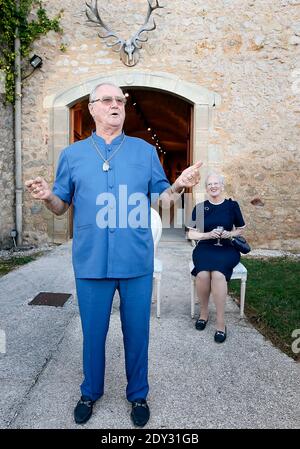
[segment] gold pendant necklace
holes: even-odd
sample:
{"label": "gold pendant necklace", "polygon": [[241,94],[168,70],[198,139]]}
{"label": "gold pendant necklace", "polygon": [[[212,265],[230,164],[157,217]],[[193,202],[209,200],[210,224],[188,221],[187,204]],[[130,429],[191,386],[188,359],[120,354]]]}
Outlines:
{"label": "gold pendant necklace", "polygon": [[103,163],[102,168],[104,172],[108,172],[110,168],[109,162],[115,155],[118,152],[122,145],[125,139],[125,134],[121,142],[112,155],[107,159],[104,158],[101,152],[98,147],[98,146],[94,140],[93,135],[91,135],[91,139],[94,146],[97,152],[101,158],[104,162]]}

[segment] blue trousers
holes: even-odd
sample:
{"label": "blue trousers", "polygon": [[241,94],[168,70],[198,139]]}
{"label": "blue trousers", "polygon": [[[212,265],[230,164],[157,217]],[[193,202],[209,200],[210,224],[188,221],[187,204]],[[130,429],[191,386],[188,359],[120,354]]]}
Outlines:
{"label": "blue trousers", "polygon": [[126,397],[130,401],[140,398],[146,398],[149,390],[148,379],[148,357],[149,331],[153,274],[134,278],[120,279],[76,279],[76,285],[83,335],[83,364],[84,380],[81,386],[82,395],[87,396],[93,400],[97,400],[103,395],[104,389],[105,363],[105,345],[109,324],[114,293],[118,289],[120,297],[120,314],[123,336],[127,382]]}

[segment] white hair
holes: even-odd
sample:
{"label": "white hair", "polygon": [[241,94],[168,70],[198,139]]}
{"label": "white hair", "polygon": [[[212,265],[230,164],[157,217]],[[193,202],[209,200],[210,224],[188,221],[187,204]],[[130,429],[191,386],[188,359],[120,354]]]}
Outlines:
{"label": "white hair", "polygon": [[122,89],[118,86],[110,82],[102,82],[94,87],[89,96],[89,102],[91,102],[96,99],[96,93],[98,89],[99,88],[103,86],[112,86],[118,88],[122,93]]}
{"label": "white hair", "polygon": [[224,176],[218,173],[214,172],[211,172],[206,176],[205,181],[205,186],[207,186],[207,182],[209,178],[209,177],[213,176],[217,177],[219,181],[222,186],[225,186],[225,181]]}

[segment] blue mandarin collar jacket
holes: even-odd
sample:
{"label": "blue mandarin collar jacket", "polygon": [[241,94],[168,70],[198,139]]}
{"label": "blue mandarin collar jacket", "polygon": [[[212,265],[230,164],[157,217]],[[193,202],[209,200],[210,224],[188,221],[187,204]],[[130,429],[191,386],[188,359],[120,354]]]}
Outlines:
{"label": "blue mandarin collar jacket", "polygon": [[[109,145],[102,138],[93,133],[93,138],[97,146],[97,151],[90,137],[69,146],[62,151],[59,159],[53,193],[69,204],[73,203],[73,248],[72,255],[75,278],[129,278],[153,273],[153,243],[150,222],[150,208],[151,198],[157,199],[160,194],[170,186],[157,155],[156,149],[142,139],[130,137],[123,134],[116,137]],[[109,162],[110,168],[107,172],[103,171],[103,161],[99,153]],[[143,220],[147,216],[147,222]]]}

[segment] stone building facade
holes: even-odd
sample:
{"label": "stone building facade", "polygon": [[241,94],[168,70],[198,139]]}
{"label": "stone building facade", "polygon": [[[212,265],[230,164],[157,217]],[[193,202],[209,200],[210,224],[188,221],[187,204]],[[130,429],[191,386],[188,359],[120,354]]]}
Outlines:
{"label": "stone building facade", "polygon": [[[99,82],[106,81],[116,82],[126,89],[144,89],[182,99],[191,107],[190,162],[200,159],[204,161],[203,174],[211,170],[223,172],[226,179],[226,194],[238,200],[248,225],[247,236],[253,247],[293,250],[299,250],[299,150],[300,42],[299,1],[295,0],[179,0],[159,0],[164,7],[153,12],[157,28],[148,33],[148,41],[142,44],[139,62],[133,67],[127,67],[120,60],[119,54],[107,46],[105,40],[98,37],[99,28],[88,26],[85,14],[85,0],[66,0],[63,4],[64,12],[61,24],[65,34],[61,36],[51,32],[34,44],[34,52],[43,58],[43,66],[23,83],[23,170],[24,180],[42,174],[52,183],[59,153],[70,141],[70,109],[80,101],[85,100],[90,90]],[[54,217],[38,202],[32,200],[25,193],[23,214],[24,242],[63,241],[68,238],[68,216]],[[105,2],[99,1],[102,19],[120,36],[126,38],[133,35],[144,22],[148,5],[147,0],[115,0]],[[48,0],[45,4],[50,16],[59,11],[62,5],[59,0]],[[6,161],[7,173],[1,182],[7,190],[12,182],[12,162]],[[1,226],[5,230],[11,228],[10,213],[12,206],[9,199]],[[194,201],[203,198],[203,182],[193,191]],[[0,152],[0,164],[5,162]]]}

